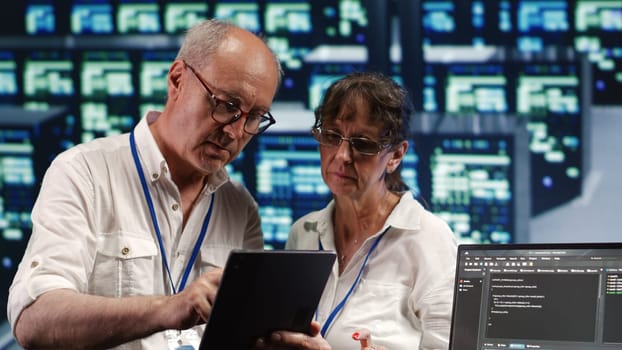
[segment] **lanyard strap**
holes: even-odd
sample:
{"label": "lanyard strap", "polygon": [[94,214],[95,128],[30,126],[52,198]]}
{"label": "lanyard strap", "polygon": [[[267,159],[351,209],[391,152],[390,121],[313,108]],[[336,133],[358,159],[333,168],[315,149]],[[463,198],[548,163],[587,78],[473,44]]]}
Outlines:
{"label": "lanyard strap", "polygon": [[[148,205],[153,225],[158,241],[164,267],[167,273],[168,277],[173,293],[176,294],[177,290],[173,282],[164,246],[162,237],[156,215],[154,206],[144,174],[138,155],[136,144],[135,145],[134,130],[130,134],[130,145],[132,154],[141,183],[146,201]],[[201,246],[206,234],[207,228],[211,219],[212,210],[214,201],[214,193],[211,194],[210,205],[202,226],[199,236],[195,245],[191,256],[186,267],[181,281],[179,287],[179,293],[185,288],[189,274],[200,251]]]}
{"label": "lanyard strap", "polygon": [[[332,311],[326,321],[322,327],[321,332],[322,337],[325,337],[327,331],[330,326],[336,317],[342,309],[346,303],[348,299],[358,284],[361,276],[365,268],[369,258],[372,253],[376,248],[379,242],[387,231],[391,228],[389,226],[375,239],[366,255],[362,265],[352,285],[344,297],[341,301]],[[319,250],[324,250],[321,242],[318,237]]]}

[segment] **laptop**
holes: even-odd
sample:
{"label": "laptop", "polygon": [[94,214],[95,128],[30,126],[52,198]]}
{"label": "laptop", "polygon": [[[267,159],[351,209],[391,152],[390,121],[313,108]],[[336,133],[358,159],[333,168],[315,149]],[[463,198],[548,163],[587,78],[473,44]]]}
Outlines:
{"label": "laptop", "polygon": [[232,250],[226,263],[220,285],[198,350],[227,349],[251,349],[258,337],[268,336],[274,330],[287,330],[305,333],[309,332],[310,324],[324,289],[327,280],[336,259],[335,251],[277,250],[268,251],[260,250]]}
{"label": "laptop", "polygon": [[449,350],[498,350],[521,349],[560,350],[583,350],[622,349],[622,243],[558,243],[550,244],[468,245],[459,245],[458,252],[450,343]]}

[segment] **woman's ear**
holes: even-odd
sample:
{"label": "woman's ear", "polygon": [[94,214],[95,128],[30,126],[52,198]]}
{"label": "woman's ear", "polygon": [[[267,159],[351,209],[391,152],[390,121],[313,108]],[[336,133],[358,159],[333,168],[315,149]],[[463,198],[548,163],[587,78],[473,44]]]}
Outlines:
{"label": "woman's ear", "polygon": [[387,163],[387,170],[386,168],[387,173],[391,173],[395,171],[399,166],[408,149],[408,141],[405,140],[392,147],[391,153],[391,157]]}

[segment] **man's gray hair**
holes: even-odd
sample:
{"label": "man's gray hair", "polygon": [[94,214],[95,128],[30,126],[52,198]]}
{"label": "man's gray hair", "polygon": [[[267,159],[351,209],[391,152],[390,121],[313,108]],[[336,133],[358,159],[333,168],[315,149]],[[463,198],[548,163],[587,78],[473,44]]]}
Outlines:
{"label": "man's gray hair", "polygon": [[[209,19],[200,22],[191,27],[186,34],[177,55],[177,59],[183,60],[192,66],[201,69],[208,63],[210,58],[214,55],[216,51],[231,29],[238,27],[235,24],[221,19]],[[274,52],[270,49],[273,56],[278,73],[280,82],[283,73],[280,61]],[[265,42],[262,38],[258,36],[261,40]]]}

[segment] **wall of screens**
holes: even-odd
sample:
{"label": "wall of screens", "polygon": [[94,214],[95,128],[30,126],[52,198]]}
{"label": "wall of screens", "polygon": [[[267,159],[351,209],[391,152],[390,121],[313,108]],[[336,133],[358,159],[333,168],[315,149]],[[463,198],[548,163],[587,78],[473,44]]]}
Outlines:
{"label": "wall of screens", "polygon": [[[416,120],[438,116],[433,128],[417,127],[402,171],[413,192],[425,199],[431,209],[446,219],[463,242],[523,242],[528,236],[520,225],[525,207],[534,216],[556,207],[581,194],[581,183],[589,169],[588,148],[589,104],[622,104],[622,5],[619,0],[492,0],[395,0],[379,2],[368,0],[68,0],[28,0],[6,2],[0,15],[0,105],[22,107],[33,113],[51,113],[55,122],[48,135],[30,140],[51,153],[30,164],[22,154],[15,160],[16,140],[38,129],[32,126],[12,126],[10,113],[0,113],[2,162],[1,176],[9,179],[0,184],[5,213],[0,220],[4,223],[0,244],[21,252],[29,228],[19,228],[28,215],[25,209],[6,210],[13,204],[32,202],[42,170],[53,155],[71,145],[98,137],[127,132],[147,109],[162,109],[166,95],[167,73],[185,30],[201,19],[221,16],[262,35],[281,60],[286,74],[273,106],[279,121],[274,131],[253,141],[237,161],[228,167],[234,179],[244,182],[259,202],[268,246],[282,247],[289,224],[305,212],[324,205],[330,197],[319,176],[319,156],[307,131],[313,122],[312,112],[330,82],[349,72],[379,68],[410,89],[417,108]],[[516,132],[497,127],[482,135],[471,128],[474,116],[484,125],[512,118],[524,122],[516,127],[528,132],[528,151],[516,145]],[[529,199],[516,204],[523,178],[516,175],[517,168],[527,169]],[[2,266],[10,276],[16,259],[2,251]],[[15,191],[15,177],[32,181]],[[451,122],[465,126],[448,131],[441,127]],[[26,172],[15,176],[15,163]],[[56,116],[57,105],[64,110]]]}
{"label": "wall of screens", "polygon": [[560,48],[570,48],[579,53],[585,54],[592,63],[593,77],[590,83],[594,91],[593,103],[599,105],[618,105],[622,103],[617,93],[622,86],[622,67],[619,60],[622,55],[622,4],[617,0],[554,0],[548,1],[524,0],[483,1],[479,0],[421,0],[421,14],[422,46],[427,49],[443,46],[500,47],[518,52],[536,55],[550,52]]}
{"label": "wall of screens", "polygon": [[[30,213],[44,172],[52,159],[60,152],[72,145],[77,135],[77,131],[74,118],[66,113],[65,108],[55,108],[44,111],[27,111],[21,108],[0,106],[0,176],[0,247],[0,264],[1,268],[0,285],[8,286],[23,252],[31,230]],[[2,305],[6,304],[7,288],[3,288],[0,298]]]}
{"label": "wall of screens", "polygon": [[500,61],[472,62],[438,62],[425,64],[422,109],[425,113],[440,113],[452,118],[477,115],[483,118],[496,118],[506,115],[515,115],[525,119],[531,140],[529,148],[532,174],[532,213],[536,215],[558,206],[581,194],[583,176],[589,172],[589,156],[583,151],[589,148],[589,128],[590,92],[585,83],[590,78],[589,66],[585,60],[559,59],[552,60],[516,59]]}

